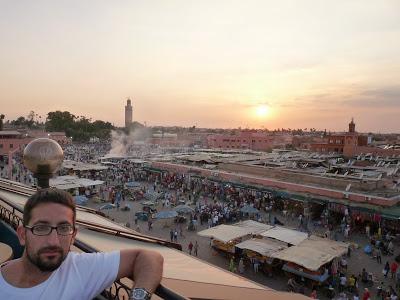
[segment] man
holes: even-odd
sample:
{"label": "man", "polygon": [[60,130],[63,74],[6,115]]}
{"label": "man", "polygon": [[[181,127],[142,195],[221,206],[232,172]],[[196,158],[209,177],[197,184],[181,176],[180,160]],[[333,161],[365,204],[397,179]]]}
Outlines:
{"label": "man", "polygon": [[198,256],[198,252],[199,246],[197,241],[195,241],[194,250],[194,255],[197,256]]}
{"label": "man", "polygon": [[71,195],[65,192],[55,189],[45,189],[39,191],[29,198],[24,207],[23,220],[23,225],[18,227],[17,232],[21,245],[25,247],[22,257],[2,265],[0,271],[0,293],[4,299],[92,299],[116,280],[125,277],[131,277],[134,281],[134,287],[130,299],[149,299],[161,280],[163,264],[163,259],[161,255],[155,252],[137,249],[130,249],[105,253],[78,253],[69,251],[77,233],[75,225],[76,215],[75,205]]}
{"label": "man", "polygon": [[191,256],[193,248],[193,244],[191,240],[190,243],[189,242],[188,246],[189,253]]}
{"label": "man", "polygon": [[376,255],[377,261],[379,264],[382,264],[382,252],[380,248],[378,248],[377,251]]}
{"label": "man", "polygon": [[398,264],[395,262],[397,261],[393,261],[390,267],[391,275],[392,280],[394,277],[395,279],[395,275],[398,268]]}

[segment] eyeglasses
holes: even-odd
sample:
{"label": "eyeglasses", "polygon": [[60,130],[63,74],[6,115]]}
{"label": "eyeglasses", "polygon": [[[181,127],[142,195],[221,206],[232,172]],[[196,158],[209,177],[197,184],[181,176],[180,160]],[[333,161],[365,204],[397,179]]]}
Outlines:
{"label": "eyeglasses", "polygon": [[64,224],[56,226],[52,226],[43,224],[38,224],[40,225],[28,226],[24,226],[25,228],[30,229],[33,234],[35,235],[42,236],[50,235],[53,230],[55,229],[58,235],[60,235],[65,236],[70,235],[74,232],[75,228],[75,227],[69,224]]}

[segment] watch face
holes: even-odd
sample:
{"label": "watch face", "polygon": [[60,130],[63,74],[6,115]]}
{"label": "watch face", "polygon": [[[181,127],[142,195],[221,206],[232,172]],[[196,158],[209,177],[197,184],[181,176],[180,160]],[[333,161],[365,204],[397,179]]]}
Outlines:
{"label": "watch face", "polygon": [[141,288],[134,288],[133,291],[133,299],[138,300],[146,300],[151,298],[151,294],[146,291],[145,289]]}
{"label": "watch face", "polygon": [[137,299],[145,299],[145,291],[142,289],[134,289],[134,298]]}

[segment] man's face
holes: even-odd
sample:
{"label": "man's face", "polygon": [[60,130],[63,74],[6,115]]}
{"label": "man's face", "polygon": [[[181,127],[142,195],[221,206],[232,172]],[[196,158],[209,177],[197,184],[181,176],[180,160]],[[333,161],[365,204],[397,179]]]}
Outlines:
{"label": "man's face", "polygon": [[[76,234],[75,230],[73,234],[67,235],[59,235],[54,228],[49,235],[40,236],[33,234],[30,229],[20,226],[18,229],[18,233],[21,245],[25,246],[25,253],[28,260],[43,272],[52,272],[58,268],[66,257]],[[31,219],[28,225],[30,227],[37,225],[49,225],[53,227],[68,224],[74,227],[73,218],[73,212],[71,208],[60,204],[52,203],[44,203],[35,207],[31,212]]]}

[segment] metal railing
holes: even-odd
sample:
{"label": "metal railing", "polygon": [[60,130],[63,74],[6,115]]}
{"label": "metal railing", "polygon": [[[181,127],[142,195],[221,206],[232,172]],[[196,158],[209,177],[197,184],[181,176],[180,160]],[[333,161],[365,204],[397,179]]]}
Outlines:
{"label": "metal railing", "polygon": [[[159,239],[153,238],[148,236],[136,235],[130,232],[117,231],[117,230],[107,227],[103,228],[99,225],[87,222],[77,222],[93,230],[114,235],[146,242],[160,244],[169,247],[180,249],[172,243]],[[22,225],[22,219],[21,217],[23,212],[20,208],[10,201],[0,197],[0,219],[7,223],[15,230],[16,230],[19,225]],[[110,287],[102,292],[97,299],[106,299],[110,300],[129,299],[131,287],[117,279]],[[170,289],[160,284],[154,293],[162,299],[179,300],[188,300],[188,298],[178,294]],[[74,245],[75,246],[84,252],[89,253],[98,252],[98,250],[79,240],[75,240]],[[11,187],[6,190],[14,192]],[[24,194],[20,191],[14,191],[19,194]]]}

